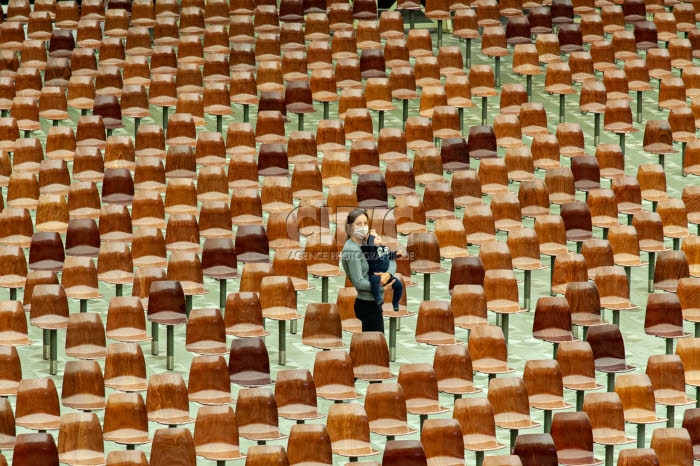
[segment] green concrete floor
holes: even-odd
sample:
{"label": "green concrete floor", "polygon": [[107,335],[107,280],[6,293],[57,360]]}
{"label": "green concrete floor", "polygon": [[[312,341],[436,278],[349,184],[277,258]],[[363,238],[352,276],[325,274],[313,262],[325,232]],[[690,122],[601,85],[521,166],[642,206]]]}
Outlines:
{"label": "green concrete floor", "polygon": [[[644,335],[643,327],[644,309],[647,298],[647,268],[632,268],[632,302],[640,306],[640,311],[622,312],[621,325],[625,338],[628,363],[643,371],[649,354],[664,354],[664,340]],[[531,332],[534,312],[512,316],[510,323],[509,363],[520,377],[526,360],[552,358],[552,345],[533,338]],[[267,324],[271,335],[266,338],[274,378],[278,370],[298,368],[312,369],[315,349],[301,345],[301,322],[298,333],[287,338],[287,366],[277,366],[277,325]],[[390,366],[395,374],[403,363],[432,362],[435,348],[415,342],[415,317],[403,320],[398,336],[397,360]],[[18,349],[23,365],[23,378],[50,377],[48,361],[42,359],[41,330],[30,326],[30,337],[36,343]],[[640,131],[627,137],[626,174],[635,175],[639,164],[658,161],[655,155],[642,152],[643,124],[634,124]],[[578,109],[578,96],[572,95],[566,100],[566,121],[580,124],[586,136],[586,152],[591,155],[596,151],[592,141],[593,115],[581,115]],[[669,196],[679,197],[685,184],[698,182],[694,177],[681,178],[680,154],[666,157],[666,173]],[[549,130],[554,133],[558,121],[559,99],[545,93],[543,74],[534,78],[533,100],[544,103],[548,113]],[[176,372],[187,378],[192,355],[184,350],[185,327],[176,327]],[[159,356],[151,356],[149,344],[142,345],[150,375],[165,372],[165,329],[161,328],[161,352]],[[644,94],[644,120],[667,119],[667,113],[657,110],[658,82],[653,82],[654,91]],[[549,270],[535,271],[532,277],[532,294],[533,310],[538,297],[549,295]],[[218,307],[218,282],[205,278],[208,295],[194,297],[194,307]],[[449,273],[432,276],[431,298],[449,300],[448,288]],[[88,310],[100,313],[105,323],[108,300],[114,295],[114,287],[101,284],[100,291],[106,296],[101,301],[89,301]],[[309,302],[320,302],[320,280],[313,278],[309,281],[316,289],[299,293],[298,308],[302,313]],[[465,132],[470,126],[481,124],[481,101],[475,98],[475,108],[465,110]],[[524,82],[523,78],[513,73],[510,66],[511,58],[506,56],[501,62],[503,83]],[[64,331],[59,331],[59,374],[53,377],[60,395],[63,368],[67,359],[63,350]],[[416,312],[423,295],[422,286],[408,289],[408,308]],[[401,107],[397,101],[397,110],[385,114],[385,127],[401,127]],[[473,63],[492,65],[494,61],[480,54],[480,40],[473,42]],[[494,115],[498,114],[499,98],[489,98],[488,103],[488,124],[492,124]],[[344,276],[330,280],[330,301],[334,303],[337,291],[343,284]],[[319,104],[317,113],[306,116],[305,129],[312,131],[322,112]],[[162,122],[161,108],[152,107],[152,118],[142,119],[142,124]],[[133,120],[124,117],[126,128],[115,131],[115,135],[133,135]],[[474,381],[477,388],[486,389],[489,382],[484,374],[475,374]],[[387,439],[373,434],[370,441],[375,449],[382,450]],[[44,143],[50,122],[42,120],[43,130],[32,134]],[[618,143],[617,135],[602,131],[601,143]],[[464,44],[445,32],[443,45],[458,45],[463,48]],[[280,418],[280,430],[287,435],[293,422]],[[440,394],[441,404],[453,408],[453,399],[451,395]],[[498,442],[508,444],[509,432],[497,429]],[[70,108],[71,120],[60,123],[75,126],[80,114]],[[207,117],[207,127],[199,130],[215,131],[216,119]],[[287,133],[297,129],[296,116],[290,115]],[[409,103],[409,115],[417,115],[419,100]],[[455,335],[459,341],[466,342],[467,332],[458,328]],[[242,107],[235,106],[233,120],[242,121]],[[319,410],[327,414],[329,402],[319,398]],[[543,422],[542,411],[532,410],[533,420]],[[416,430],[419,425],[417,416],[409,415],[409,422]],[[575,393],[565,391],[566,402],[575,403]],[[241,438],[241,450],[245,451],[254,443]],[[368,384],[358,381],[356,385],[359,392],[364,394]],[[676,410],[676,426],[681,424],[683,408]],[[596,457],[604,459],[604,448],[595,446]],[[106,452],[122,447],[105,441]],[[466,452],[467,464],[474,464],[474,453]],[[71,312],[79,312],[78,301],[71,301]],[[348,459],[334,456],[334,464],[344,464]],[[239,284],[235,281],[229,285],[229,293],[237,290]],[[635,437],[634,426],[627,426],[627,435]],[[151,437],[160,426],[150,422]],[[197,404],[189,406],[192,417],[196,416]],[[331,116],[337,115],[337,106],[331,103]],[[207,465],[215,463],[198,458],[198,464]],[[235,400],[239,387],[232,385],[232,394]],[[650,427],[647,431],[647,447],[653,431]],[[597,382],[605,384],[605,377],[599,373]],[[478,249],[469,247],[470,254],[478,255]],[[131,288],[125,285],[124,295],[131,294]],[[344,342],[349,345],[350,335],[345,333]],[[450,261],[443,261],[443,267],[449,270]],[[659,416],[665,415],[665,409],[657,408]],[[436,36],[433,32],[433,45],[437,52]],[[521,281],[523,272],[516,271],[516,277]],[[523,222],[526,226],[533,227],[530,219]],[[406,245],[406,237],[399,237],[400,243]],[[544,172],[538,171],[536,176],[544,179]],[[414,280],[422,283],[422,276],[414,276]],[[524,136],[524,142],[529,145],[532,139]],[[149,453],[150,445],[139,447]],[[601,231],[596,228],[594,234],[601,238]],[[490,314],[490,322],[495,325],[495,316]],[[505,241],[505,234],[499,233],[499,240]],[[548,265],[548,258],[543,256],[542,263]],[[457,217],[462,218],[462,210],[457,210]],[[451,412],[436,417],[451,417]],[[578,193],[577,199],[584,201],[583,195]],[[371,458],[381,462],[381,455]],[[418,187],[418,192],[422,196],[423,187]],[[645,209],[651,209],[650,204],[645,202]],[[23,433],[26,429],[18,428],[17,433]],[[517,192],[517,183],[510,189]],[[9,458],[12,453],[5,451],[5,456]],[[255,111],[250,111],[254,123]],[[692,332],[692,327],[687,325],[686,330]],[[224,119],[224,133],[228,121]],[[417,434],[406,438],[420,438]],[[505,449],[494,453],[505,454]],[[604,318],[611,320],[610,312]],[[101,421],[104,412],[98,412]],[[621,224],[627,220],[620,216]],[[324,418],[313,422],[326,422]],[[16,399],[10,398],[13,407]]]}

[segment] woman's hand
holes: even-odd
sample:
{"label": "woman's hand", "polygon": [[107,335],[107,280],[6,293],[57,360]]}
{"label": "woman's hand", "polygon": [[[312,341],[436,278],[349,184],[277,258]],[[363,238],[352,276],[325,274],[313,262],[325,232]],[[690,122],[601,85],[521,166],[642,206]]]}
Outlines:
{"label": "woman's hand", "polygon": [[392,279],[392,275],[386,272],[375,272],[375,275],[379,275],[381,277],[380,280],[380,286],[384,286]]}

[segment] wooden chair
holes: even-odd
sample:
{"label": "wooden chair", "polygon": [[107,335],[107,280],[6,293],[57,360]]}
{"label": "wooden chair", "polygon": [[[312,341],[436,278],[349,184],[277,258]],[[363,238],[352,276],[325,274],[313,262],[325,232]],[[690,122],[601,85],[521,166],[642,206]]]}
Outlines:
{"label": "wooden chair", "polygon": [[156,466],[160,465],[163,466],[171,462],[173,457],[179,458],[184,465],[191,466],[196,465],[196,452],[192,436],[189,429],[181,428],[162,428],[156,430],[153,439],[150,464]]}
{"label": "wooden chair", "polygon": [[338,455],[350,457],[350,459],[374,455],[378,453],[371,446],[369,440],[369,421],[366,413],[363,407],[358,404],[333,404],[329,409],[326,425],[331,442],[333,453]]}
{"label": "wooden chair", "polygon": [[644,434],[646,425],[655,423],[664,422],[668,419],[666,419],[656,417],[653,389],[651,382],[648,376],[643,374],[624,374],[617,378],[615,385],[615,391],[620,397],[624,411],[625,421],[630,423],[637,424],[637,448],[644,448],[645,437]]}
{"label": "wooden chair", "polygon": [[27,433],[23,434],[19,434],[17,440],[13,454],[13,461],[16,462],[30,464],[38,464],[57,465],[59,461],[58,452],[55,442],[52,435],[48,433]]}
{"label": "wooden chair", "polygon": [[551,434],[556,448],[559,463],[564,464],[578,464],[582,462],[593,465],[603,463],[594,457],[592,426],[587,414],[583,412],[576,412],[574,413],[556,413],[553,418]]}
{"label": "wooden chair", "polygon": [[330,437],[324,425],[314,424],[307,425],[299,424],[292,426],[289,437],[287,448],[290,465],[298,465],[308,462],[315,462],[319,464],[332,464],[332,450]]}
{"label": "wooden chair", "polygon": [[18,301],[6,301],[0,305],[0,343],[5,346],[11,347],[27,345],[33,342],[28,337],[27,321],[22,303]]}
{"label": "wooden chair", "polygon": [[[2,348],[0,355],[0,361],[4,368],[0,384],[0,392],[5,396],[16,396],[17,394],[19,385],[22,379],[22,370],[20,357],[15,347],[6,346]],[[14,416],[13,418],[13,425],[14,423]]]}
{"label": "wooden chair", "polygon": [[293,420],[302,423],[308,420],[317,419],[323,416],[318,411],[316,400],[316,391],[313,379],[310,372],[306,369],[298,369],[296,370],[285,370],[278,372],[275,387],[275,399],[277,402],[279,415],[287,419]]}
{"label": "wooden chair", "polygon": [[493,451],[505,448],[505,445],[497,443],[495,427],[494,413],[490,403],[487,398],[463,398],[455,401],[453,416],[459,423],[463,436],[464,449],[476,452],[476,459],[477,463],[481,462],[486,451]]}
{"label": "wooden chair", "polygon": [[686,429],[690,436],[692,444],[693,449],[694,457],[697,456],[696,452],[697,438],[697,430],[698,408],[691,409],[686,409],[684,413],[682,428]]}
{"label": "wooden chair", "polygon": [[590,345],[586,342],[579,342],[575,341],[562,344],[557,354],[556,359],[561,369],[563,384],[566,389],[576,390],[576,400],[577,410],[581,409],[584,403],[584,392],[590,390],[597,390],[604,387],[598,384],[595,379],[595,367],[593,355]]}
{"label": "wooden chair", "polygon": [[212,460],[225,461],[239,459],[243,457],[239,447],[239,440],[238,429],[234,412],[230,406],[203,406],[198,410],[194,433],[194,443],[197,456]]}
{"label": "wooden chair", "polygon": [[689,268],[687,259],[683,251],[663,251],[658,254],[656,264],[654,275],[654,287],[662,291],[675,292],[678,286],[678,281],[683,278],[689,277]]}
{"label": "wooden chair", "polygon": [[195,421],[189,416],[189,403],[186,385],[182,376],[178,374],[165,374],[153,374],[148,380],[148,389],[146,399],[146,404],[149,421],[171,426],[189,424]]}
{"label": "wooden chair", "polygon": [[593,352],[596,370],[607,374],[608,390],[611,391],[613,387],[616,373],[620,373],[633,371],[635,367],[627,365],[625,358],[624,343],[621,332],[617,326],[613,324],[606,324],[589,328],[587,341],[590,345]]}
{"label": "wooden chair", "polygon": [[390,372],[389,365],[389,353],[387,344],[383,334],[376,332],[353,333],[350,346],[350,358],[352,359],[353,369],[356,378],[369,381],[378,381],[390,379],[396,377]]}
{"label": "wooden chair", "polygon": [[552,267],[551,288],[551,294],[565,294],[568,284],[574,282],[581,282],[588,281],[588,275],[586,263],[584,257],[580,254],[567,253],[556,256]]}
{"label": "wooden chair", "polygon": [[284,439],[287,436],[280,433],[278,423],[278,413],[276,401],[273,392],[268,388],[244,388],[239,391],[237,402],[236,416],[240,435],[246,439],[260,442],[261,445],[268,441]]}
{"label": "wooden chair", "polygon": [[552,419],[552,411],[556,409],[566,409],[572,406],[565,402],[563,395],[563,386],[562,375],[556,360],[528,360],[525,365],[523,375],[523,379],[527,391],[530,407],[543,410],[544,412],[544,431],[548,433],[551,429]]}
{"label": "wooden chair", "polygon": [[50,379],[40,378],[34,379],[24,379],[20,381],[17,393],[15,412],[15,425],[34,430],[54,430],[59,428],[60,424],[60,409],[58,395],[54,382]]}
{"label": "wooden chair", "polygon": [[570,307],[572,324],[584,327],[584,341],[589,327],[603,324],[600,311],[601,310],[600,297],[598,290],[594,283],[588,282],[573,282],[568,284],[566,288],[565,297]]}
{"label": "wooden chair", "polygon": [[271,384],[269,360],[268,351],[262,338],[246,338],[235,340],[231,343],[229,365],[230,382],[247,387],[257,387]]}
{"label": "wooden chair", "polygon": [[590,211],[587,204],[578,202],[570,202],[562,204],[560,214],[565,223],[567,241],[571,241],[577,243],[577,248],[580,253],[580,245],[582,241],[592,238],[592,220]]}
{"label": "wooden chair", "polygon": [[638,267],[646,265],[641,259],[639,253],[640,249],[639,244],[639,239],[636,230],[633,226],[623,226],[620,225],[610,228],[608,236],[614,256],[615,264],[624,267],[625,272],[628,276],[628,282],[631,282],[631,267]]}
{"label": "wooden chair", "polygon": [[415,335],[416,341],[436,346],[447,345],[451,345],[456,343],[454,335],[454,317],[450,303],[446,301],[423,301],[420,305]]}
{"label": "wooden chair", "polygon": [[693,456],[692,441],[687,430],[678,428],[660,428],[654,430],[652,436],[651,447],[655,452],[659,460],[659,464],[668,464],[689,465],[693,465]]}
{"label": "wooden chair", "polygon": [[227,296],[226,309],[224,320],[227,334],[234,335],[240,338],[249,338],[262,337],[268,334],[263,327],[263,321],[262,312],[257,294],[252,292],[242,292],[238,293],[231,293]]}
{"label": "wooden chair", "polygon": [[455,321],[455,326],[461,328],[470,330],[478,326],[488,326],[486,297],[482,285],[456,284],[452,290],[452,294],[451,303]]}
{"label": "wooden chair", "polygon": [[439,404],[437,377],[431,365],[427,364],[405,364],[401,366],[398,377],[398,381],[404,390],[406,397],[406,401],[408,412],[419,415],[421,427],[430,414],[439,414],[447,411],[447,409]]}
{"label": "wooden chair", "polygon": [[511,442],[514,447],[518,437],[517,430],[539,427],[540,424],[531,420],[529,410],[526,387],[522,379],[518,377],[509,377],[507,378],[494,378],[489,382],[488,399],[493,409],[496,426],[506,429],[509,429],[511,433]]}
{"label": "wooden chair", "polygon": [[447,393],[453,394],[456,399],[465,394],[475,393],[481,390],[474,388],[472,361],[466,346],[456,344],[437,347],[435,357],[433,361],[433,367],[437,377],[438,390]]}
{"label": "wooden chair", "polygon": [[64,377],[61,396],[61,401],[64,406],[79,410],[88,411],[105,409],[105,401],[104,382],[102,371],[96,361],[68,361],[65,366]]}
{"label": "wooden chair", "polygon": [[463,436],[459,422],[455,419],[430,419],[425,422],[424,428],[421,433],[421,443],[424,447],[427,460],[437,460],[447,462],[455,462],[458,464],[464,461],[464,453]]}
{"label": "wooden chair", "polygon": [[143,391],[147,389],[147,380],[145,359],[139,345],[133,343],[114,343],[109,346],[105,366],[105,386],[120,391]]}
{"label": "wooden chair", "polygon": [[613,391],[607,393],[592,393],[586,396],[583,406],[583,410],[588,416],[593,429],[593,438],[594,442],[605,446],[606,462],[608,464],[612,462],[614,446],[633,443],[634,439],[626,437],[624,426],[625,419],[622,404],[619,395]]}
{"label": "wooden chair", "polygon": [[190,366],[188,390],[188,397],[190,401],[208,405],[222,405],[231,403],[230,382],[226,362],[222,355],[198,355],[193,358]]}
{"label": "wooden chair", "polygon": [[610,267],[601,267],[594,280],[599,292],[602,307],[613,311],[613,323],[619,325],[619,312],[625,310],[635,310],[639,307],[630,301],[630,292],[629,281],[622,267],[616,266]]}
{"label": "wooden chair", "polygon": [[58,436],[58,447],[59,459],[62,463],[73,464],[100,462],[104,461],[104,451],[102,435],[99,421],[95,413],[67,413],[61,419],[61,423]]}
{"label": "wooden chair", "polygon": [[651,335],[666,339],[666,354],[673,354],[673,340],[679,338],[683,338],[690,335],[683,330],[683,319],[681,303],[677,295],[673,294],[650,294],[648,297],[645,318],[645,333]]}
{"label": "wooden chair", "polygon": [[687,225],[688,221],[685,205],[681,199],[667,199],[659,202],[657,209],[662,221],[664,232],[664,236],[672,238],[673,242],[673,249],[678,250],[680,240],[689,236]]}
{"label": "wooden chair", "polygon": [[468,347],[469,353],[471,355],[473,368],[478,372],[489,374],[489,379],[494,378],[498,374],[510,373],[514,371],[507,365],[507,346],[501,329],[497,326],[490,326],[477,327],[471,330]]}
{"label": "wooden chair", "polygon": [[406,397],[403,389],[399,383],[383,383],[381,384],[369,384],[367,391],[364,405],[369,421],[369,427],[370,431],[378,435],[387,436],[388,440],[393,440],[396,436],[400,436],[414,434],[416,431],[408,425],[407,418],[408,411],[407,410]]}
{"label": "wooden chair", "polygon": [[355,390],[352,362],[348,353],[342,350],[331,350],[316,353],[313,374],[318,396],[330,400],[348,400],[360,398],[360,396]]}
{"label": "wooden chair", "polygon": [[54,374],[57,370],[57,330],[67,328],[69,322],[67,297],[61,285],[55,284],[38,284],[32,288],[32,304],[29,317],[30,325],[36,326],[45,330],[44,335],[44,356],[49,355],[50,361],[50,371]]}
{"label": "wooden chair", "polygon": [[104,418],[103,435],[104,440],[126,445],[128,446],[142,444],[150,442],[148,431],[148,422],[146,406],[140,393],[113,393],[108,396]]}
{"label": "wooden chair", "polygon": [[648,358],[646,372],[652,384],[656,403],[666,405],[668,422],[666,427],[674,427],[675,415],[675,406],[691,405],[695,400],[686,396],[685,392],[686,388],[684,371],[682,361],[678,355],[672,354],[667,355],[653,355]]}
{"label": "wooden chair", "polygon": [[573,341],[571,315],[571,311],[567,300],[563,297],[542,297],[538,299],[536,306],[532,332],[534,338],[553,343],[554,349],[554,356],[555,358],[559,343]]}

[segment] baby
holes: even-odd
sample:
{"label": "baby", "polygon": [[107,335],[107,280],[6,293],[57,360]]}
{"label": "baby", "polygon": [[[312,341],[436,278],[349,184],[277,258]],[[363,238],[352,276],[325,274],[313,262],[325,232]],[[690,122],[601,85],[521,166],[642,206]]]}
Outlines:
{"label": "baby", "polygon": [[[383,296],[383,291],[380,285],[380,276],[375,274],[375,272],[387,272],[390,262],[398,257],[402,257],[401,251],[391,252],[387,246],[382,246],[382,240],[380,236],[377,236],[375,230],[371,230],[366,243],[361,246],[363,252],[367,260],[369,267],[369,278],[371,289],[377,303],[380,307],[384,305]],[[393,291],[392,305],[395,312],[399,310],[399,302],[403,292],[403,286],[400,280],[392,277],[390,281]]]}

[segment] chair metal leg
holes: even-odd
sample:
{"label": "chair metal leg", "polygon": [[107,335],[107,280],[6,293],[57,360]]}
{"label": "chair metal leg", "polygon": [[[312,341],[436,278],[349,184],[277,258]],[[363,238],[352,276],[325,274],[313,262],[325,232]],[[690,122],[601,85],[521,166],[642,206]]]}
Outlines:
{"label": "chair metal leg", "polygon": [[529,311],[531,306],[531,270],[524,270],[524,303],[523,307]]}
{"label": "chair metal leg", "polygon": [[220,281],[219,279],[220,291],[220,309],[223,313],[226,307],[227,293],[227,280],[225,279],[221,279]]}
{"label": "chair metal leg", "polygon": [[152,338],[151,345],[151,355],[159,355],[159,325],[153,321],[151,324],[151,334]]}
{"label": "chair metal leg", "polygon": [[582,390],[577,390],[576,393],[576,411],[582,411],[582,410],[584,399],[585,392]]}
{"label": "chair metal leg", "polygon": [[50,332],[48,329],[44,329],[43,332],[43,359],[45,360],[49,360],[50,358]]}
{"label": "chair metal leg", "polygon": [[409,100],[405,99],[402,101],[403,113],[403,126],[404,130],[405,130],[408,117],[408,101]]}
{"label": "chair metal leg", "polygon": [[58,347],[57,338],[57,329],[52,329],[48,332],[50,332],[50,371],[51,375],[57,375],[57,345]]}
{"label": "chair metal leg", "polygon": [[637,119],[637,123],[642,123],[643,112],[642,105],[642,91],[637,91]]}
{"label": "chair metal leg", "polygon": [[398,318],[394,317],[390,317],[389,322],[390,326],[389,339],[389,353],[390,361],[393,362],[396,360],[396,346],[397,322]]}
{"label": "chair metal leg", "polygon": [[614,446],[612,445],[605,445],[605,466],[614,466]]}
{"label": "chair metal leg", "polygon": [[532,75],[527,74],[529,75],[526,75],[526,85],[528,100],[530,103],[532,100]]}
{"label": "chair metal leg", "polygon": [[559,122],[564,124],[565,120],[565,94],[560,94],[559,98],[559,102],[560,106],[559,107]]}
{"label": "chair metal leg", "polygon": [[655,259],[656,253],[652,252],[649,252],[648,255],[649,262],[648,267],[648,292],[653,294],[654,290],[654,285],[655,263]]}
{"label": "chair metal leg", "polygon": [[623,155],[625,155],[625,133],[619,133],[619,144],[622,150]]}
{"label": "chair metal leg", "polygon": [[609,372],[611,373],[607,373],[607,392],[614,392],[615,380],[615,373]]}
{"label": "chair metal leg", "polygon": [[487,110],[487,97],[482,97],[482,125],[486,125],[488,111]]}
{"label": "chair metal leg", "polygon": [[674,427],[675,419],[675,406],[671,405],[667,405],[667,428],[672,428]]}
{"label": "chair metal leg", "polygon": [[601,114],[599,113],[595,113],[594,116],[594,145],[598,145],[600,141],[600,124]]}
{"label": "chair metal leg", "polygon": [[164,131],[167,131],[168,119],[168,108],[170,107],[162,107],[162,126]]}
{"label": "chair metal leg", "polygon": [[499,88],[501,87],[501,83],[500,62],[500,57],[496,55],[495,60],[495,85],[498,89]]}
{"label": "chair metal leg", "polygon": [[325,276],[321,278],[322,289],[321,292],[321,297],[322,303],[327,303],[328,301],[329,278],[329,277]]}
{"label": "chair metal leg", "polygon": [[501,324],[502,330],[504,335],[504,339],[507,345],[508,341],[509,333],[509,314],[500,314],[502,319]]}
{"label": "chair metal leg", "polygon": [[465,40],[466,44],[465,55],[465,60],[466,68],[469,68],[471,65],[471,40],[472,39],[468,38]]}
{"label": "chair metal leg", "polygon": [[279,352],[278,361],[279,365],[286,365],[286,321],[280,320],[278,323],[278,331],[279,335],[278,336]]}
{"label": "chair metal leg", "polygon": [[666,338],[665,347],[665,354],[669,355],[673,354],[674,348],[674,339],[672,338]]}
{"label": "chair metal leg", "polygon": [[556,257],[553,255],[551,256],[550,257],[550,294],[551,296],[555,296],[555,294],[552,287],[553,283],[554,268],[555,264]]}
{"label": "chair metal leg", "polygon": [[645,424],[641,423],[637,425],[637,448],[644,448],[645,442]]}
{"label": "chair metal leg", "polygon": [[431,293],[430,292],[430,274],[426,273],[424,275],[424,281],[423,300],[426,301],[430,300]]}
{"label": "chair metal leg", "polygon": [[681,175],[684,177],[688,176],[685,172],[684,168],[685,164],[685,160],[686,148],[687,144],[686,142],[682,142],[681,147],[682,147],[681,156]]}
{"label": "chair metal leg", "polygon": [[167,337],[167,347],[166,366],[168,370],[174,370],[174,362],[175,358],[174,353],[174,325],[166,325]]}

